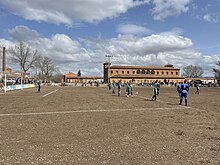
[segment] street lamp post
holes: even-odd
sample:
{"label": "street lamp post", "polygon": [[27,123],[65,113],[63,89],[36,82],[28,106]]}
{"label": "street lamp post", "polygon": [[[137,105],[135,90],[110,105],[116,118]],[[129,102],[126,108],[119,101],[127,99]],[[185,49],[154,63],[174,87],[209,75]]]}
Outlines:
{"label": "street lamp post", "polygon": [[108,58],[108,73],[107,80],[108,78],[108,83],[110,83],[110,58],[114,56],[112,55],[108,54],[104,56]]}

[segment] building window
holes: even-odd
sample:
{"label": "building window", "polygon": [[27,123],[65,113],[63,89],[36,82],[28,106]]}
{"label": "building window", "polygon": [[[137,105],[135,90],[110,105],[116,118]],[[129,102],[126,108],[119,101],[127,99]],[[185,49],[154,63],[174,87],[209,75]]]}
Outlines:
{"label": "building window", "polygon": [[171,75],[173,75],[173,72],[171,72]]}
{"label": "building window", "polygon": [[159,71],[157,71],[157,75],[159,75]]}
{"label": "building window", "polygon": [[167,72],[167,76],[169,73],[170,72]]}
{"label": "building window", "polygon": [[118,70],[117,69],[116,74],[118,74]]}
{"label": "building window", "polygon": [[153,70],[152,69],[151,74],[155,74],[155,71]]}
{"label": "building window", "polygon": [[111,71],[111,74],[113,74],[113,71]]}
{"label": "building window", "polygon": [[148,70],[147,69],[146,74],[150,74],[150,70]]}
{"label": "building window", "polygon": [[176,75],[178,75],[178,72],[176,72]]}
{"label": "building window", "polygon": [[135,71],[132,71],[133,74],[135,74]]}
{"label": "building window", "polygon": [[163,70],[162,72],[162,76],[164,74]]}
{"label": "building window", "polygon": [[138,68],[137,73],[138,74],[140,74],[140,70]]}
{"label": "building window", "polygon": [[124,74],[124,71],[122,71],[122,74]]}
{"label": "building window", "polygon": [[127,74],[129,74],[129,71],[127,71]]}
{"label": "building window", "polygon": [[141,73],[144,74],[145,74],[145,70],[143,69]]}

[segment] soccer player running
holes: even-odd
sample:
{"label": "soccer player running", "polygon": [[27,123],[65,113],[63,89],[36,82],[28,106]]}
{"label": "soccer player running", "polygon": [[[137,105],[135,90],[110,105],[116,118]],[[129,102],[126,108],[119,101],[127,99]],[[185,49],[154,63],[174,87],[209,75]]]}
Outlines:
{"label": "soccer player running", "polygon": [[195,84],[196,90],[195,94],[200,94],[199,83],[197,83]]}
{"label": "soccer player running", "polygon": [[126,84],[126,88],[127,96],[128,98],[131,94],[131,97],[133,97],[133,89],[132,84],[127,82]]}
{"label": "soccer player running", "polygon": [[156,80],[153,85],[153,92],[152,101],[156,101],[157,97],[158,94],[159,96],[160,84],[159,85],[158,80]]}
{"label": "soccer player running", "polygon": [[183,104],[182,103],[183,96],[185,99],[185,106],[187,106],[188,102],[188,96],[189,86],[186,82],[186,81],[185,79],[183,84],[181,84],[181,90],[180,88],[181,92],[180,97],[180,101],[179,105]]}

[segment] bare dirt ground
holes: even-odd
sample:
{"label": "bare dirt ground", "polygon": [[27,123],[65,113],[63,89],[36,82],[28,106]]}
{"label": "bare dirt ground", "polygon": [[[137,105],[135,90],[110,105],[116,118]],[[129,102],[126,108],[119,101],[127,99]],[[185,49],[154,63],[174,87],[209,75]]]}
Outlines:
{"label": "bare dirt ground", "polygon": [[125,90],[123,87],[121,96],[119,97],[114,94],[105,87],[43,87],[41,93],[36,93],[37,89],[28,89],[9,92],[5,94],[0,94],[0,164],[63,164],[78,164],[85,165],[89,164],[97,165],[101,164],[118,165],[131,165],[144,164],[151,165],[155,164],[166,165],[185,165],[198,164],[220,165],[220,88],[201,88],[201,95],[194,94],[195,89],[190,89],[189,98],[189,103],[187,107],[178,105],[179,100],[175,88],[163,86],[157,102],[149,100],[152,95],[152,88],[142,87],[134,87],[135,96],[127,98],[125,94]]}

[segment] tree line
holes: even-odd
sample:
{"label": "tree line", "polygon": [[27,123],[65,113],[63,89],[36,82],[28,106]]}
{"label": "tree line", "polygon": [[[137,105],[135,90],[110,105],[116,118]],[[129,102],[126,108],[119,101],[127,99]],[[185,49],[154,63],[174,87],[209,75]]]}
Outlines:
{"label": "tree line", "polygon": [[[202,68],[203,67],[191,65],[189,65],[183,68],[183,76],[189,78],[198,78],[202,77],[202,76],[204,72]],[[216,64],[216,68],[213,68],[214,75],[217,80],[218,84],[220,84],[220,62],[219,60]]]}
{"label": "tree line", "polygon": [[34,50],[29,47],[22,42],[19,42],[18,44],[13,47],[11,47],[9,51],[10,53],[10,58],[12,62],[12,63],[17,64],[19,65],[21,72],[26,73],[31,69],[36,71],[34,77],[38,79],[51,80],[60,82],[62,78],[62,76],[59,72],[59,71],[54,62],[52,59],[46,56],[41,55],[39,51],[38,50]]}

